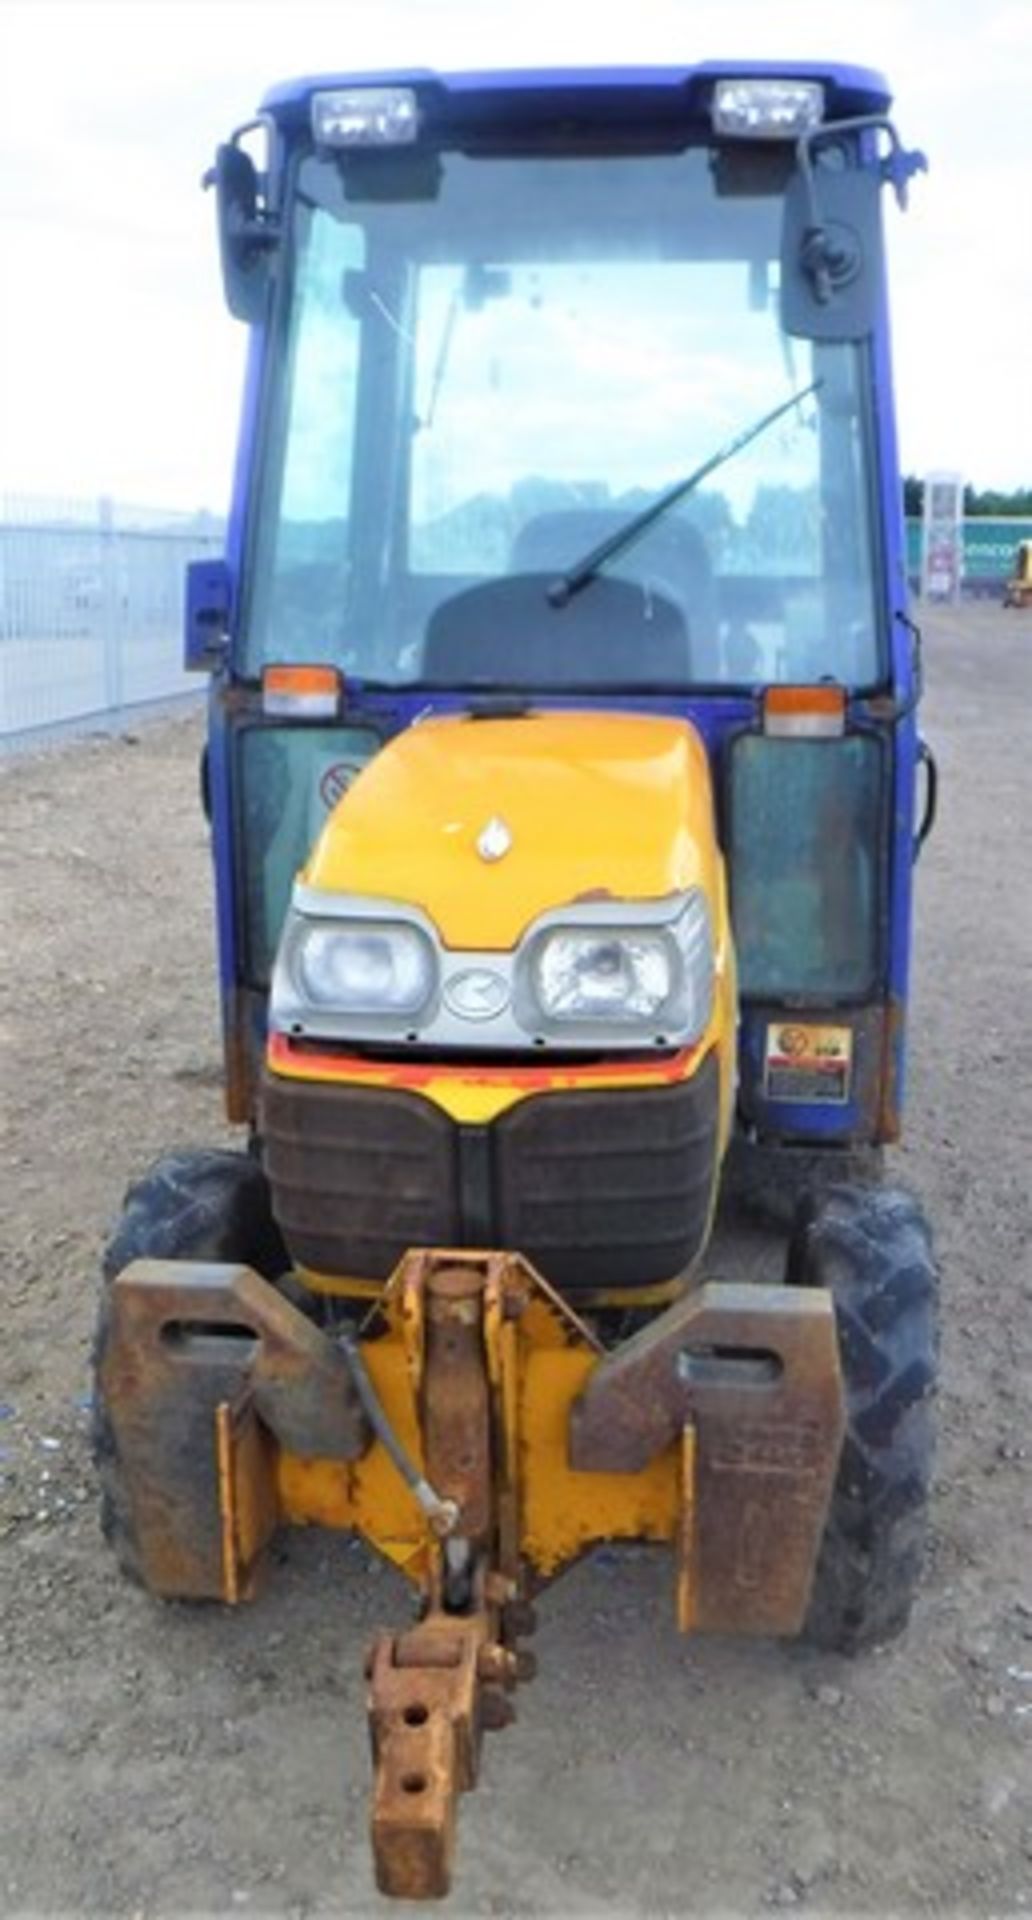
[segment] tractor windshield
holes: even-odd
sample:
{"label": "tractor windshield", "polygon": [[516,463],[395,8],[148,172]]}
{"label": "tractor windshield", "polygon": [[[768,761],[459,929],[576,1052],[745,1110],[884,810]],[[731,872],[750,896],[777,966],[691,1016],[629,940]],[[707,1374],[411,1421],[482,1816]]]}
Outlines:
{"label": "tractor windshield", "polygon": [[[787,338],[778,324],[778,268],[785,160],[753,154],[744,182],[707,149],[672,154],[518,158],[446,153],[418,178],[309,155],[296,164],[257,488],[250,519],[251,562],[242,669],[253,676],[269,661],[334,662],[351,680],[387,686],[633,691],[833,677],[857,687],[880,679],[870,528],[871,473],[862,349]],[[686,475],[712,461],[711,472],[598,565],[589,590],[564,597],[553,588]],[[747,430],[782,409],[762,434]],[[742,436],[732,458],[712,459]]]}

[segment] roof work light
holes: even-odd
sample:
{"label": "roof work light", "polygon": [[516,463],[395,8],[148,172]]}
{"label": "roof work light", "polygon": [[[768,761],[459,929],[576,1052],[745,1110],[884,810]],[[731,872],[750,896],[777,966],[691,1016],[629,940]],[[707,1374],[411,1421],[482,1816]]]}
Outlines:
{"label": "roof work light", "polygon": [[756,79],[720,79],[715,86],[712,104],[712,118],[715,133],[731,137],[768,140],[796,138],[821,123],[824,112],[824,86],[819,82],[784,79]]}
{"label": "roof work light", "polygon": [[319,91],[313,94],[311,101],[311,122],[314,139],[318,145],[340,148],[400,146],[412,144],[418,136],[419,114],[415,91],[407,87],[362,87]]}

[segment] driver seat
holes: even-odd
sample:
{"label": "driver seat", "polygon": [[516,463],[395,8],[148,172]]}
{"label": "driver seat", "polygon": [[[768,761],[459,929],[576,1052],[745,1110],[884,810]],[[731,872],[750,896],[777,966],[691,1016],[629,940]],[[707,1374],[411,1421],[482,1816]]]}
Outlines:
{"label": "driver seat", "polygon": [[[717,599],[712,565],[705,539],[697,527],[675,511],[653,525],[631,547],[604,564],[605,577],[627,579],[654,588],[679,605],[691,637],[696,677],[703,675],[704,660],[716,658],[718,634]],[[545,511],[528,520],[516,534],[510,554],[513,572],[553,569],[556,575],[573,565],[632,518],[634,507],[572,507]]]}
{"label": "driver seat", "polygon": [[553,606],[548,595],[555,571],[511,574],[467,588],[438,605],[428,623],[421,680],[428,685],[460,689],[525,689],[531,691],[589,691],[609,687],[633,691],[682,686],[692,677],[687,627],[680,609],[663,594],[628,580],[602,574],[560,607]]}

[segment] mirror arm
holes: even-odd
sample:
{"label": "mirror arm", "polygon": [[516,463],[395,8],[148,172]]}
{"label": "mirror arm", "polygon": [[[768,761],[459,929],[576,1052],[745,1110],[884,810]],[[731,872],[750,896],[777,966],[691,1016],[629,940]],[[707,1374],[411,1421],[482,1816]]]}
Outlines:
{"label": "mirror arm", "polygon": [[811,281],[818,304],[827,305],[837,287],[847,284],[862,264],[856,249],[831,244],[822,218],[816,188],[813,148],[845,133],[886,132],[890,143],[890,151],[876,162],[880,179],[892,186],[900,209],[906,209],[910,177],[927,169],[927,157],[918,150],[904,150],[894,125],[884,114],[856,116],[814,128],[801,136],[797,145],[797,158],[809,216],[801,242],[800,263]]}
{"label": "mirror arm", "polygon": [[281,235],[281,228],[279,220],[269,213],[261,213],[256,219],[235,221],[232,228],[232,236],[251,246],[272,251],[278,246]]}
{"label": "mirror arm", "polygon": [[[266,207],[252,220],[235,219],[232,228],[232,237],[246,242],[253,246],[274,250],[280,241],[282,229],[279,217]],[[201,179],[202,190],[208,191],[217,184],[217,169],[213,166],[206,170]],[[259,174],[257,178],[260,192],[265,190],[265,176]]]}
{"label": "mirror arm", "polygon": [[[249,133],[264,129],[271,139],[274,131],[274,121],[270,115],[261,114],[238,126],[232,131],[225,144],[234,147],[239,147],[242,140]],[[214,164],[202,174],[200,183],[202,190],[207,191],[215,185],[217,180],[217,171]],[[264,192],[267,182],[265,174],[258,177]]]}
{"label": "mirror arm", "polygon": [[826,123],[811,129],[802,135],[797,144],[797,159],[805,184],[808,202],[815,225],[820,224],[813,165],[812,150],[818,145],[837,139],[841,134],[883,131],[887,135],[891,151],[878,160],[878,176],[892,187],[901,210],[906,210],[908,199],[908,182],[915,175],[928,170],[927,157],[921,150],[904,148],[893,123],[884,113],[851,117]]}

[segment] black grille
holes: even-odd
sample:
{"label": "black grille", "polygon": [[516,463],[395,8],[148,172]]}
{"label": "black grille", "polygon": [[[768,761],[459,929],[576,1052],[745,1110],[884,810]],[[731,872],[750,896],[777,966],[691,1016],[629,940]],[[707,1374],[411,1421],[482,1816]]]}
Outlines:
{"label": "black grille", "polygon": [[427,1100],[391,1090],[331,1086],[265,1075],[262,1104],[265,1160],[275,1216],[295,1261],[320,1273],[385,1279],[410,1246],[456,1245],[460,1231],[453,1122]]}
{"label": "black grille", "polygon": [[693,1260],[705,1236],[715,1169],[718,1101],[717,1057],[712,1053],[692,1079],[674,1087],[642,1090],[577,1091],[532,1098],[506,1113],[495,1128],[495,1170],[500,1244],[521,1250],[557,1288],[568,1289],[647,1286],[673,1277]]}
{"label": "black grille", "polygon": [[531,1096],[486,1128],[460,1127],[427,1100],[409,1092],[288,1080],[266,1075],[263,1108],[266,1162],[275,1214],[294,1259],[318,1272],[384,1279],[411,1246],[493,1245],[524,1253],[551,1283],[565,1291],[644,1287],[671,1279],[690,1264],[703,1245],[715,1176],[719,1085],[716,1055],[712,1053],[688,1082],[662,1088],[580,1090]]}

